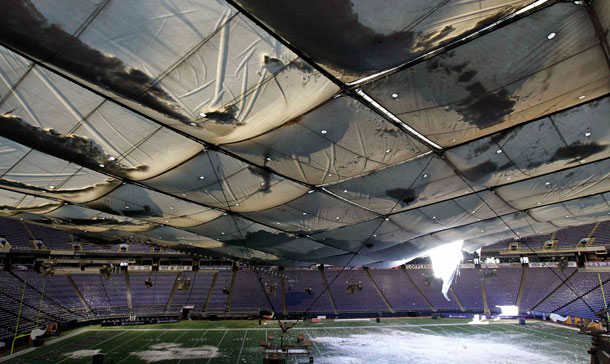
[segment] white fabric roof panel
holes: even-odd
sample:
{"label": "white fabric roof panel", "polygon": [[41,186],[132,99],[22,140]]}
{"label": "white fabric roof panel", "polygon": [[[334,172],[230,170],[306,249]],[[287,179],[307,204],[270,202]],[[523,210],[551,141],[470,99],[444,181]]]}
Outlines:
{"label": "white fabric roof panel", "polygon": [[382,218],[378,218],[369,221],[311,235],[311,237],[325,244],[354,253],[359,252],[363,255],[373,251],[385,249],[398,244],[416,236],[417,235],[402,228],[390,220],[387,221]]}
{"label": "white fabric roof panel", "polygon": [[[0,185],[8,189],[31,193],[78,203],[88,202],[108,193],[117,187],[121,182],[82,167],[33,150],[30,150],[20,161],[9,168],[0,170],[1,177]],[[6,139],[0,138],[0,144]]]}
{"label": "white fabric roof panel", "polygon": [[385,0],[372,2],[364,0],[342,1],[311,1],[302,3],[283,0],[268,1],[238,0],[239,4],[288,41],[335,75],[346,81],[351,81],[373,73],[394,67],[492,23],[526,5],[532,1],[498,0],[472,2],[463,0],[438,1],[409,1]]}
{"label": "white fabric roof panel", "polygon": [[342,201],[322,192],[317,192],[312,190],[313,192],[274,208],[253,212],[243,213],[243,215],[251,219],[282,230],[297,233],[310,234],[316,232],[340,227],[350,225],[372,219],[377,216],[373,213],[364,209]]}
{"label": "white fabric roof panel", "polygon": [[221,211],[204,207],[134,185],[123,185],[115,190],[95,201],[89,202],[87,205],[95,209],[117,215],[129,216],[161,224],[165,224],[177,227],[186,227],[199,225],[212,220],[223,214]]}
{"label": "white fabric roof panel", "polygon": [[[291,266],[314,263],[387,267],[405,262],[438,245],[463,238],[469,250],[515,236],[504,221],[521,236],[553,232],[563,227],[608,219],[610,112],[610,70],[584,6],[571,3],[553,4],[443,50],[439,47],[514,13],[530,1],[489,0],[473,3],[462,0],[408,3],[385,0],[374,5],[358,0],[346,3],[315,1],[302,5],[276,0],[268,2],[236,1],[252,13],[246,14],[221,1],[189,0],[99,2],[64,0],[55,3],[14,0],[0,10],[0,214],[64,230],[98,241],[147,241],[189,253],[263,260]],[[357,86],[404,121],[360,101]],[[425,140],[405,132],[410,126],[445,148],[430,150]],[[432,50],[441,50],[423,61],[407,63]],[[273,31],[269,34],[248,17],[254,16]],[[603,12],[608,1],[594,3],[593,9]],[[607,14],[598,14],[603,29],[608,27]],[[350,85],[343,83],[382,73]]]}
{"label": "white fabric roof panel", "polygon": [[[610,92],[610,73],[601,47],[585,10],[582,6],[571,3],[554,5],[506,26],[499,31],[489,33],[455,49],[380,80],[364,88],[368,94],[415,129],[442,146],[449,146],[468,141],[582,102],[580,96],[592,99]],[[551,33],[556,35],[548,40]]]}
{"label": "white fabric roof panel", "polygon": [[605,193],[568,201],[560,203],[532,209],[529,211],[529,215],[539,221],[553,221],[567,219],[571,220],[596,214],[604,214],[608,215],[610,211],[610,193]]}
{"label": "white fabric roof panel", "polygon": [[183,111],[195,125],[182,128],[185,132],[215,144],[220,144],[238,141],[263,133],[303,113],[334,95],[340,89],[310,66],[240,14],[234,18],[159,82],[159,86],[171,95],[180,104]]}
{"label": "white fabric roof panel", "polygon": [[0,99],[4,99],[11,89],[18,81],[33,65],[30,61],[4,48],[0,47]]}
{"label": "white fabric roof panel", "polygon": [[247,164],[224,154],[211,151],[207,151],[197,155],[174,169],[154,178],[144,181],[147,185],[162,189],[166,192],[208,205],[240,212],[254,211],[277,206],[294,199],[304,194],[308,191],[307,187],[290,181],[255,166]]}
{"label": "white fabric roof panel", "polygon": [[71,75],[109,97],[115,98],[164,123],[212,143],[234,142],[266,131],[283,123],[324,101],[337,92],[338,88],[273,38],[264,32],[242,15],[237,15],[228,5],[213,1],[198,1],[147,2],[145,6],[127,1],[101,5],[94,17],[75,34],[65,32],[60,28],[53,28],[43,11],[25,2],[12,4],[3,15],[30,27],[21,30],[15,29],[13,22],[5,22],[12,29],[4,40],[14,46],[28,50],[36,58],[48,61],[56,67],[70,69]]}
{"label": "white fabric roof panel", "polygon": [[482,186],[491,187],[524,179],[591,161],[610,157],[610,123],[608,119],[610,112],[610,97],[605,97],[556,114],[485,137],[446,151],[445,156],[472,182]]}
{"label": "white fabric roof panel", "polygon": [[[203,146],[164,128],[115,104],[105,102],[102,98],[71,82],[39,67],[34,67],[30,73],[15,87],[13,92],[0,104],[0,112],[19,117],[20,125],[1,132],[6,137],[18,138],[17,132],[35,134],[40,139],[56,139],[55,144],[67,146],[73,149],[81,148],[80,153],[89,156],[91,164],[97,165],[104,164],[111,168],[120,165],[115,172],[136,179],[148,178],[162,172],[202,150]],[[47,151],[51,152],[52,145],[47,145]]]}
{"label": "white fabric roof panel", "polygon": [[426,147],[351,97],[339,96],[277,129],[260,136],[238,143],[226,145],[226,149],[237,154],[258,165],[265,165],[282,174],[310,184],[321,185],[333,183],[370,172],[417,156],[429,151]]}
{"label": "white fabric roof panel", "polygon": [[0,214],[4,216],[11,216],[23,212],[39,213],[43,214],[54,210],[63,205],[59,202],[43,198],[6,190],[0,189]]}
{"label": "white fabric roof panel", "polygon": [[610,190],[610,159],[604,160],[546,175],[508,185],[502,186],[495,189],[496,194],[513,207],[520,210],[531,208],[537,205],[545,205],[594,194]]}
{"label": "white fabric roof panel", "polygon": [[332,192],[346,199],[369,208],[383,214],[387,214],[445,200],[473,192],[463,181],[445,162],[434,155],[430,154],[381,170],[369,175],[348,180],[326,188]]}

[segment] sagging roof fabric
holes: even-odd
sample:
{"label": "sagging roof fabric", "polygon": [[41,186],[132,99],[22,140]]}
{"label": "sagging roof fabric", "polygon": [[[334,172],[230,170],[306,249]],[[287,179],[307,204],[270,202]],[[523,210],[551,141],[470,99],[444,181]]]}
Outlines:
{"label": "sagging roof fabric", "polygon": [[146,241],[193,253],[259,260],[293,267],[315,263],[388,267],[403,263],[438,245],[462,238],[469,251],[508,238],[556,231],[560,228],[610,219],[610,71],[608,55],[609,0],[573,3],[490,0],[473,3],[462,0],[400,2],[393,0],[371,3],[363,0],[306,2],[177,0],[139,2],[103,0],[49,2],[29,0],[9,0],[0,10],[0,213],[94,239],[113,241]]}

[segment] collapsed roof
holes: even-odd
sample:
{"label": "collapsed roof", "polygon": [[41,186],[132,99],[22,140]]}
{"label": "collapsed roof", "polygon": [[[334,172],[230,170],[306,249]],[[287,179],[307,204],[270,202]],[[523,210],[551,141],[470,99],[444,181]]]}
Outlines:
{"label": "collapsed roof", "polygon": [[146,241],[198,254],[260,260],[289,267],[314,263],[392,267],[442,244],[462,238],[468,251],[512,237],[552,232],[566,227],[610,219],[610,60],[608,56],[610,1],[574,2],[495,0],[404,1],[230,1],[195,0],[143,1],[66,0],[58,2],[9,0],[0,10],[0,214],[92,238],[113,241]]}

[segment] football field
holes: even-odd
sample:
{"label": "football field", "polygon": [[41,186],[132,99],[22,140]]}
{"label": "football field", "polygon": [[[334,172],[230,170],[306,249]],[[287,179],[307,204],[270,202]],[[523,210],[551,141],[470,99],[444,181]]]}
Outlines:
{"label": "football field", "polygon": [[[432,363],[472,363],[477,364],[530,362],[559,364],[588,363],[589,359],[586,353],[590,340],[574,330],[532,321],[525,326],[506,322],[483,325],[469,325],[466,320],[443,319],[387,319],[378,324],[374,321],[326,321],[320,324],[301,323],[290,333],[294,337],[300,332],[313,342],[311,352],[317,363]],[[81,364],[90,363],[92,354],[99,353],[105,354],[105,363],[179,363],[183,364],[198,363],[262,363],[260,344],[270,332],[279,337],[278,324],[271,322],[259,326],[257,321],[188,321],[175,324],[109,328],[93,326],[74,332],[55,341],[49,341],[42,347],[25,350],[20,356],[0,358],[0,362],[38,364],[44,363]],[[290,357],[288,363],[308,363],[308,356]]]}

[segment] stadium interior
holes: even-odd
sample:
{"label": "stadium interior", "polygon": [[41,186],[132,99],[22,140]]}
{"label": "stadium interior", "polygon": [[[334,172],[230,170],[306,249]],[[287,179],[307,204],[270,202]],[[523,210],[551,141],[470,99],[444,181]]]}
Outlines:
{"label": "stadium interior", "polygon": [[610,263],[610,0],[406,0],[147,0],[4,0],[0,6],[0,363],[112,363],[352,363],[610,363],[609,311]]}

